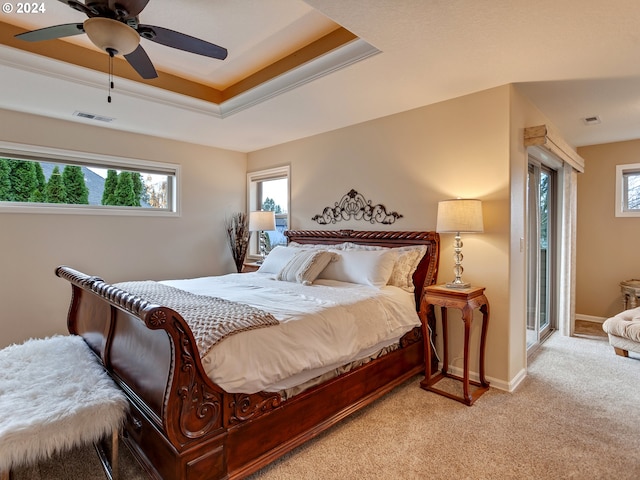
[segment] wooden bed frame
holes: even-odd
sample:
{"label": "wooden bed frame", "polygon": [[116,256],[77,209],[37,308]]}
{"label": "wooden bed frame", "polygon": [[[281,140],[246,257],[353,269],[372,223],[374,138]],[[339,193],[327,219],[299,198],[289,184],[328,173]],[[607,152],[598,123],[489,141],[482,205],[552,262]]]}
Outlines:
{"label": "wooden bed frame", "polygon": [[[402,337],[401,348],[286,400],[276,393],[228,394],[209,379],[204,372],[193,336],[183,318],[174,311],[129,294],[96,277],[62,266],[57,268],[56,275],[71,282],[72,296],[67,327],[72,334],[81,335],[96,354],[117,384],[125,391],[130,401],[130,409],[123,432],[123,439],[151,478],[196,480],[237,479],[251,474],[375,400],[415,375],[424,371],[424,347],[422,339],[427,327],[417,328]],[[420,305],[424,287],[435,283],[439,258],[439,236],[434,232],[385,232],[341,230],[337,231],[287,231],[288,240],[301,243],[334,244],[348,241],[356,243],[391,247],[424,244],[429,248],[413,277],[416,288],[416,305]],[[427,312],[422,318],[433,322],[433,312]]]}

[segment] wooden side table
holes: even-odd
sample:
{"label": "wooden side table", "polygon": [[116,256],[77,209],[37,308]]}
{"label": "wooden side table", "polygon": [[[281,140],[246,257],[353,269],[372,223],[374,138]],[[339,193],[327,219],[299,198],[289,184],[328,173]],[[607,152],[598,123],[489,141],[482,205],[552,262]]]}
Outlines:
{"label": "wooden side table", "polygon": [[636,308],[638,305],[638,300],[640,297],[640,280],[636,279],[633,279],[621,282],[620,283],[621,290],[623,297],[623,304],[624,310]]}
{"label": "wooden side table", "polygon": [[256,262],[247,262],[243,263],[242,273],[254,272],[258,270],[260,268],[261,264]]}
{"label": "wooden side table", "polygon": [[[431,305],[441,307],[441,315],[443,338],[443,366],[441,372],[431,376],[431,345],[430,336],[427,331],[423,336],[425,340],[425,355],[426,375],[424,380],[420,384],[423,389],[437,393],[471,406],[490,386],[485,377],[485,347],[489,316],[489,303],[484,293],[485,287],[473,287],[461,289],[449,288],[443,285],[427,287],[422,302],[420,312],[428,312]],[[463,377],[456,376],[448,372],[448,337],[447,308],[461,309],[464,328]],[[479,369],[479,383],[469,379],[469,344],[470,330],[473,319],[473,312],[475,308],[479,308],[483,315],[480,344]],[[462,382],[464,396],[460,397],[450,392],[438,388],[434,385],[445,377]],[[469,388],[470,384],[477,387],[472,393]]]}

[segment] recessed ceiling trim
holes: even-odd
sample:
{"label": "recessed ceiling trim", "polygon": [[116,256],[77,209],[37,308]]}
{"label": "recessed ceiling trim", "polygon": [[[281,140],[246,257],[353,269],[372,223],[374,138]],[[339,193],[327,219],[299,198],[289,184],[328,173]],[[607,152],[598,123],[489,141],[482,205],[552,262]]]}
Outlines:
{"label": "recessed ceiling trim", "polygon": [[314,80],[346,67],[382,52],[358,37],[356,39],[336,49],[271,79],[224,102],[220,106],[221,116],[224,118],[281,94],[301,86]]}
{"label": "recessed ceiling trim", "polygon": [[[47,77],[54,78],[97,89],[104,92],[106,83],[106,74],[86,67],[82,67],[36,54],[25,52],[19,49],[0,45],[0,64],[14,69]],[[117,78],[115,86],[115,90],[119,95],[135,97],[158,102],[163,104],[180,108],[221,118],[219,107],[217,104],[175,92],[158,88],[154,88],[139,82],[123,78]]]}
{"label": "recessed ceiling trim", "polygon": [[[381,53],[378,49],[357,37],[346,44],[252,88],[220,104],[207,101],[185,94],[154,87],[132,80],[117,78],[116,89],[119,95],[127,95],[176,107],[219,118],[224,118],[257,104],[372,56]],[[89,68],[72,65],[40,55],[5,46],[0,44],[0,64],[23,71],[68,81],[103,90],[105,85],[105,74]]]}

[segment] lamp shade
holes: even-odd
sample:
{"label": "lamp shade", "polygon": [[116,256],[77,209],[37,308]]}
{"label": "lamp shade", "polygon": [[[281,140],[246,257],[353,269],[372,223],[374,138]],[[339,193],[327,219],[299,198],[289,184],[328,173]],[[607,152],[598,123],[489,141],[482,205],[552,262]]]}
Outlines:
{"label": "lamp shade", "polygon": [[275,213],[272,211],[251,211],[249,217],[249,231],[271,231],[275,230]]}
{"label": "lamp shade", "polygon": [[126,24],[116,20],[102,17],[93,17],[84,21],[83,28],[85,32],[94,45],[103,50],[108,52],[112,50],[114,54],[127,55],[132,52],[138,47],[140,38],[136,30]]}
{"label": "lamp shade", "polygon": [[438,207],[436,231],[442,233],[456,233],[460,232],[475,233],[479,233],[483,232],[483,225],[482,204],[480,200],[474,199],[453,199],[439,202]]}

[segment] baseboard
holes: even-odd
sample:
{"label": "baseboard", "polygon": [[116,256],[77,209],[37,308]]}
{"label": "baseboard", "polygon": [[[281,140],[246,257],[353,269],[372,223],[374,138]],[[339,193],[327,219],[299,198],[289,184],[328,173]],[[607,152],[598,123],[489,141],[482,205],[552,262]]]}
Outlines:
{"label": "baseboard", "polygon": [[575,315],[576,320],[579,320],[602,324],[607,319],[604,317],[600,317],[581,314],[576,313],[576,317]]}
{"label": "baseboard", "polygon": [[521,369],[518,373],[508,384],[508,392],[514,392],[519,385],[523,382],[527,375],[527,370],[525,369]]}
{"label": "baseboard", "polygon": [[[504,381],[487,375],[486,378],[492,388],[509,392],[512,392],[523,379],[526,375],[526,370],[522,370],[516,378],[509,382]],[[449,372],[462,378],[464,372],[462,368],[449,365]],[[470,380],[479,382],[479,373],[473,371],[469,371],[469,376]],[[442,370],[442,365],[439,361],[438,369]]]}

